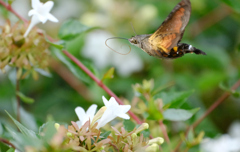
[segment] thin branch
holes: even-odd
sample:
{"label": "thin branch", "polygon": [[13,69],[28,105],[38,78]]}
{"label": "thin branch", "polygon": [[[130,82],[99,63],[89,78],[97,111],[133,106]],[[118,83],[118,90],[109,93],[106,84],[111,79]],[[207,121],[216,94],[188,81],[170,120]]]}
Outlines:
{"label": "thin branch", "polygon": [[17,13],[16,11],[12,9],[11,5],[5,3],[4,1],[0,0],[0,4],[4,6],[7,10],[11,12],[21,20],[25,23],[28,23],[28,21]]}
{"label": "thin branch", "polygon": [[[119,104],[124,105],[122,101],[105,85],[103,84],[101,80],[100,80],[96,77],[95,76],[91,71],[76,58],[71,54],[68,51],[64,50],[63,49],[63,53],[70,59],[75,63],[76,63],[78,67],[79,67],[92,79],[97,83],[99,87],[100,87],[107,92],[110,96],[114,97]],[[130,111],[128,112],[131,117],[139,124],[143,123],[142,122],[135,114]]]}
{"label": "thin branch", "polygon": [[[197,127],[211,112],[215,109],[224,101],[232,94],[228,92],[225,92],[223,95],[214,102],[202,116],[190,126],[187,129],[185,133],[185,135],[186,137],[189,132],[190,128],[194,128],[193,129]],[[235,91],[240,85],[240,78],[231,88],[232,91]],[[178,152],[179,149],[182,143],[182,140],[180,140],[174,151],[174,152]]]}
{"label": "thin branch", "polygon": [[0,142],[4,143],[10,146],[15,149],[17,148],[12,144],[12,143],[5,139],[1,138],[0,137]]}
{"label": "thin branch", "polygon": [[53,70],[74,89],[84,98],[88,101],[91,101],[91,96],[85,85],[78,80],[70,71],[69,73],[69,69],[68,69],[58,62],[56,60],[52,59],[51,58],[51,62],[50,65]]}
{"label": "thin branch", "polygon": [[164,137],[167,143],[170,144],[170,142],[169,137],[167,133],[166,128],[163,123],[164,122],[160,120],[159,123],[161,129]]}
{"label": "thin branch", "polygon": [[[202,117],[201,117],[192,125],[193,129],[197,127],[203,120],[204,119],[215,109],[226,99],[232,94],[228,92],[225,92],[218,100],[213,103],[215,104],[212,104],[212,106],[208,108],[208,109]],[[240,85],[240,80],[239,80],[232,86],[231,90],[233,91],[237,89]]]}

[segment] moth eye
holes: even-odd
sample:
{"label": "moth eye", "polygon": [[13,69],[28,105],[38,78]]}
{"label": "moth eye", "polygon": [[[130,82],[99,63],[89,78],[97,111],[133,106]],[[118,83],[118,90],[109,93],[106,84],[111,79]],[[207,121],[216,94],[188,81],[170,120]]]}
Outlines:
{"label": "moth eye", "polygon": [[136,44],[137,44],[137,40],[134,40],[133,43]]}

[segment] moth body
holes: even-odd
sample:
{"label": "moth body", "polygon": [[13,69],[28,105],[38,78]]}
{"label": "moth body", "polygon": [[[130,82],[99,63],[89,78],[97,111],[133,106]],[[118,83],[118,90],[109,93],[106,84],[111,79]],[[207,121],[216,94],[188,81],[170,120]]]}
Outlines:
{"label": "moth body", "polygon": [[206,53],[190,45],[184,43],[180,43],[186,27],[189,21],[191,12],[191,5],[190,0],[181,0],[181,2],[179,2],[168,16],[157,30],[152,34],[137,35],[128,39],[131,44],[136,46],[140,48],[145,52],[152,56],[160,58],[165,58],[172,59],[180,57],[187,53],[191,53],[200,54],[206,55]]}

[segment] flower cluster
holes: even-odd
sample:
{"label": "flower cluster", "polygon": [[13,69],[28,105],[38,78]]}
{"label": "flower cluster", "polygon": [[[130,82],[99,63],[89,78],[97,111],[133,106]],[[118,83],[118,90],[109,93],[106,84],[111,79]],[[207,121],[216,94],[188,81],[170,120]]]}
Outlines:
{"label": "flower cluster", "polygon": [[[121,150],[126,151],[158,151],[159,145],[163,143],[163,138],[160,137],[147,141],[140,132],[146,129],[150,126],[146,123],[144,123],[137,128],[135,128],[130,132],[125,130],[124,127],[120,127],[121,131],[118,131],[118,129],[112,126],[112,132],[102,132],[98,129],[104,126],[109,122],[117,117],[127,119],[131,118],[125,113],[130,110],[131,106],[129,105],[119,105],[115,99],[115,98],[111,97],[109,101],[103,96],[102,98],[105,105],[95,114],[98,105],[93,105],[89,107],[89,109],[85,112],[83,108],[79,107],[76,108],[75,111],[77,115],[80,120],[76,122],[72,122],[72,125],[68,127],[65,131],[68,137],[67,142],[74,150],[79,151],[90,151],[88,150],[95,151],[101,150],[108,151],[117,151]],[[58,124],[56,128],[60,128]]]}
{"label": "flower cluster", "polygon": [[0,43],[1,47],[0,52],[0,69],[4,71],[4,69],[7,65],[18,68],[17,75],[17,79],[24,78],[30,74],[33,74],[34,79],[38,79],[38,75],[36,71],[43,73],[42,70],[47,71],[48,66],[49,62],[50,54],[48,50],[49,44],[47,43],[42,35],[38,34],[37,30],[32,28],[40,22],[44,23],[48,20],[55,22],[59,22],[54,16],[49,13],[52,8],[54,3],[51,1],[49,1],[44,4],[37,0],[32,0],[32,5],[33,9],[29,11],[29,16],[33,16],[27,30],[25,28],[23,24],[16,23],[12,28],[10,23],[8,23],[3,27],[1,29],[2,32],[0,36]]}
{"label": "flower cluster", "polygon": [[[59,151],[57,152],[76,151],[86,152],[93,151],[111,151],[115,152],[120,151],[129,152],[138,151],[155,152],[159,151],[159,146],[164,142],[163,138],[159,137],[149,140],[141,132],[149,128],[149,124],[144,123],[137,127],[130,129],[126,126],[122,127],[118,125],[112,126],[111,125],[111,129],[101,131],[99,128],[103,127],[107,123],[117,117],[120,117],[125,119],[129,119],[129,116],[125,113],[132,107],[129,105],[119,105],[113,97],[108,101],[105,97],[102,97],[104,102],[105,106],[99,109],[99,111],[95,114],[97,107],[96,105],[92,105],[86,112],[81,107],[77,107],[75,110],[80,120],[76,122],[72,121],[72,125],[70,125],[66,128],[64,125],[60,125],[56,122],[54,126],[52,121],[43,125],[40,130],[39,136],[31,136],[29,138],[36,141],[38,143],[34,146],[24,145],[24,150],[27,152],[38,152]],[[47,141],[42,140],[47,138]]]}
{"label": "flower cluster", "polygon": [[18,79],[20,78],[24,78],[30,74],[32,74],[35,79],[37,79],[37,74],[36,70],[38,69],[42,69],[46,71],[48,70],[49,60],[50,56],[50,52],[48,50],[49,45],[42,36],[37,33],[36,29],[33,29],[33,33],[32,31],[27,38],[22,37],[26,29],[25,29],[24,25],[17,23],[13,26],[11,26],[9,22],[3,27],[1,28],[0,43],[1,47],[0,52],[0,69],[3,70],[7,65],[18,68],[18,72],[17,73]]}

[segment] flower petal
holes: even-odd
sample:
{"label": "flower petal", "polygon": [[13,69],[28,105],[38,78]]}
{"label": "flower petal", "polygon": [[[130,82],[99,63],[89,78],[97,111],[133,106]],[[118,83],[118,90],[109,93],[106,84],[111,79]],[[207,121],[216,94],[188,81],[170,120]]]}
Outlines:
{"label": "flower petal", "polygon": [[33,9],[28,12],[28,16],[31,16],[37,14],[36,10]]}
{"label": "flower petal", "polygon": [[76,109],[75,107],[75,112],[77,115],[80,121],[83,121],[85,119],[86,115],[85,110],[81,107],[77,107]]}
{"label": "flower petal", "polygon": [[118,114],[117,116],[124,119],[130,119],[129,115],[121,113],[122,114]]}
{"label": "flower petal", "polygon": [[49,13],[52,8],[54,4],[54,2],[52,1],[47,1],[47,2],[43,4],[43,10],[42,11]]}
{"label": "flower petal", "polygon": [[32,0],[32,8],[36,10],[40,5],[42,5],[40,1],[41,0]]}
{"label": "flower petal", "polygon": [[35,14],[34,17],[33,15],[29,26],[28,27],[28,28],[25,33],[24,35],[25,39],[26,37],[33,27],[40,22],[36,16]]}
{"label": "flower petal", "polygon": [[109,105],[114,106],[119,106],[119,105],[115,98],[113,97],[111,97],[109,101]]}
{"label": "flower petal", "polygon": [[102,95],[102,99],[103,101],[105,106],[108,107],[109,103],[109,101],[103,96]]}
{"label": "flower petal", "polygon": [[108,107],[100,119],[96,128],[99,129],[99,128],[104,126],[109,122],[115,118],[116,118],[116,115],[114,115],[113,111],[110,109]]}
{"label": "flower petal", "polygon": [[130,110],[131,106],[129,105],[120,105],[118,109],[118,112],[115,114],[119,117],[125,119],[130,119],[130,118],[126,113]]}
{"label": "flower petal", "polygon": [[97,106],[98,105],[94,104],[92,105],[91,105],[88,109],[86,113],[90,118],[91,122],[96,112]]}
{"label": "flower petal", "polygon": [[131,109],[131,105],[120,105],[120,107],[121,113],[125,113],[129,111]]}
{"label": "flower petal", "polygon": [[49,12],[47,15],[47,19],[53,22],[58,22],[58,19],[51,14]]}

